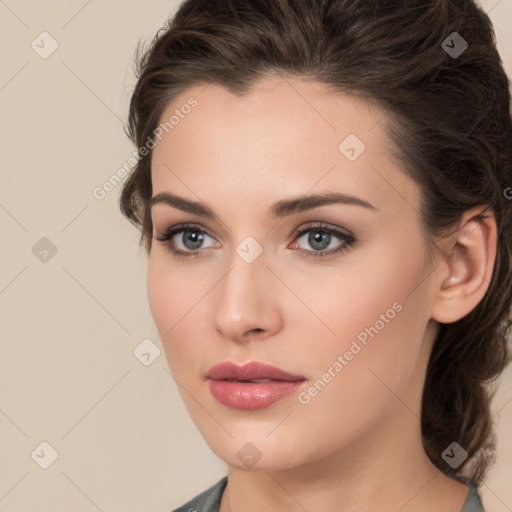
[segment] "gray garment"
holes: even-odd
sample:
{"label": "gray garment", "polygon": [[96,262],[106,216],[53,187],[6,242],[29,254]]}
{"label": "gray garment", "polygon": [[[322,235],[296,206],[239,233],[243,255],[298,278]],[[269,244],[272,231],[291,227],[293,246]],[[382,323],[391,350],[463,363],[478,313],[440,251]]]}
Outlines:
{"label": "gray garment", "polygon": [[[221,480],[180,507],[171,512],[218,512],[222,494],[227,484],[227,475],[221,479]],[[474,483],[470,481],[467,484],[469,489],[467,498],[461,512],[485,512],[483,508]]]}

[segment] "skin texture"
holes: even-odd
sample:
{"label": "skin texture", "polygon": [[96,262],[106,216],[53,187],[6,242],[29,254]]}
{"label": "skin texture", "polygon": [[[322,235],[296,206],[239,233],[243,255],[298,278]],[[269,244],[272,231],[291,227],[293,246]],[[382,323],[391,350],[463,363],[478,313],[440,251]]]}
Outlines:
{"label": "skin texture", "polygon": [[[277,76],[263,79],[250,94],[239,98],[217,85],[193,87],[174,99],[160,119],[165,120],[192,95],[199,104],[155,145],[152,160],[153,196],[166,191],[208,205],[217,215],[213,221],[159,203],[152,208],[153,237],[180,223],[194,223],[207,232],[199,249],[183,246],[183,232],[173,236],[175,248],[201,253],[198,258],[177,259],[164,243],[154,239],[149,259],[147,288],[150,307],[172,373],[188,412],[211,449],[228,465],[228,485],[221,502],[221,512],[324,510],[436,511],[459,512],[466,498],[467,487],[443,475],[430,462],[423,449],[419,421],[422,389],[428,360],[439,322],[453,322],[469,313],[482,298],[488,286],[495,255],[496,227],[494,216],[479,221],[474,210],[466,214],[459,230],[438,242],[439,258],[429,263],[419,218],[420,190],[391,157],[381,125],[387,112],[353,97],[329,91],[323,83]],[[307,390],[348,350],[361,332],[374,325],[396,302],[402,307],[350,361],[306,404],[299,402],[297,392],[266,408],[254,411],[236,410],[224,406],[211,395],[205,375],[213,365],[227,360],[241,365],[253,360],[268,363],[308,379],[301,391]],[[276,220],[269,217],[268,210],[275,201],[320,192],[338,192],[356,196],[374,205],[375,210],[347,204],[326,205]],[[308,240],[308,232],[297,239],[296,232],[309,222],[349,231],[358,242],[343,252],[324,259],[304,256],[299,250],[319,252]],[[350,134],[355,134],[367,148],[352,162],[337,147]],[[264,250],[254,262],[248,264],[235,250],[250,235]],[[236,454],[249,442],[256,446],[262,458],[249,469]],[[326,252],[346,243],[332,235]]]}

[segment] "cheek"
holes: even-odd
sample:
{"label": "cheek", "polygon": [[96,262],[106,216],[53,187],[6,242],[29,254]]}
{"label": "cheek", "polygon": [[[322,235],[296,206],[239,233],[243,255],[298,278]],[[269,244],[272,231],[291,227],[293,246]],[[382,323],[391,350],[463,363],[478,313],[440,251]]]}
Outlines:
{"label": "cheek", "polygon": [[164,329],[164,320],[168,322],[167,329],[171,328],[172,322],[170,317],[173,310],[173,294],[168,293],[169,280],[162,263],[153,250],[152,251],[149,259],[147,277],[147,294],[149,306],[155,323],[161,336]]}
{"label": "cheek", "polygon": [[187,312],[200,298],[205,280],[198,275],[198,271],[193,265],[185,267],[173,261],[171,255],[167,254],[165,249],[159,248],[151,253],[148,264],[147,281],[147,293],[149,305],[156,324],[160,332],[167,333]]}
{"label": "cheek", "polygon": [[294,283],[294,289],[308,307],[297,303],[295,320],[309,330],[316,330],[320,335],[316,339],[324,339],[326,346],[339,342],[339,348],[362,333],[363,340],[366,330],[375,325],[379,332],[384,332],[401,314],[397,311],[405,301],[412,298],[409,294],[420,281],[421,270],[419,257],[411,255],[410,260],[417,262],[410,266],[403,265],[404,254],[402,250],[391,246],[355,253],[343,261],[339,266],[327,269],[321,268],[316,270],[316,276],[312,273],[302,275],[298,273],[286,275],[282,279],[289,283]]}
{"label": "cheek", "polygon": [[330,284],[330,302],[326,300],[324,314],[330,318],[330,324],[337,336],[314,336],[314,322],[302,321],[302,352],[308,356],[301,360],[308,365],[310,381],[306,390],[298,399],[301,415],[312,431],[322,431],[327,439],[339,439],[341,444],[356,438],[363,430],[368,429],[396,407],[401,407],[401,400],[414,410],[416,406],[408,395],[411,387],[417,389],[417,378],[421,380],[419,373],[424,326],[418,306],[421,301],[419,289],[410,294],[413,284],[421,273],[419,266],[402,273],[399,265],[385,265],[387,272],[379,275],[369,272],[357,278],[333,279]]}
{"label": "cheek", "polygon": [[174,373],[172,365],[176,360],[176,354],[170,353],[175,346],[168,341],[174,338],[186,319],[186,307],[189,302],[190,287],[183,286],[183,276],[179,276],[175,265],[170,265],[165,256],[155,251],[151,253],[148,265],[147,282],[147,294],[150,310],[170,365],[170,369]]}
{"label": "cheek", "polygon": [[[343,262],[337,269],[330,269],[327,278],[325,269],[320,269],[316,280],[295,277],[299,294],[304,297],[311,311],[307,311],[302,307],[292,314],[302,333],[302,351],[310,355],[309,360],[317,373],[326,372],[335,362],[338,356],[346,356],[347,366],[343,372],[356,382],[360,379],[375,379],[368,368],[384,374],[390,386],[400,387],[409,377],[419,355],[428,318],[428,305],[425,299],[425,288],[420,284],[424,278],[422,245],[420,241],[416,244],[412,241],[406,249],[400,244],[382,244],[367,251],[361,251]],[[357,369],[348,371],[348,367]]]}
{"label": "cheek", "polygon": [[208,292],[214,287],[216,280],[210,269],[193,265],[185,266],[176,263],[163,249],[151,252],[148,264],[147,281],[147,296],[150,310],[166,355],[171,372],[178,378],[187,369],[197,366],[197,355],[204,353],[205,346],[212,337],[211,333],[205,331],[205,320],[210,314],[209,296]]}

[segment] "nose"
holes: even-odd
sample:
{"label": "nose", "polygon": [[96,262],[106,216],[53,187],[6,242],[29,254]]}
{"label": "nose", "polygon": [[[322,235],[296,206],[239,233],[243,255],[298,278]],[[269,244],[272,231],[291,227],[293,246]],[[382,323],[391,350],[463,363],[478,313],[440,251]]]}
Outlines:
{"label": "nose", "polygon": [[214,297],[215,304],[212,321],[214,327],[225,339],[236,342],[243,342],[252,339],[263,339],[275,334],[282,326],[282,313],[279,306],[278,299],[279,295],[276,290],[280,283],[269,269],[262,255],[250,264],[235,254],[230,269],[225,275],[217,289],[217,293]]}

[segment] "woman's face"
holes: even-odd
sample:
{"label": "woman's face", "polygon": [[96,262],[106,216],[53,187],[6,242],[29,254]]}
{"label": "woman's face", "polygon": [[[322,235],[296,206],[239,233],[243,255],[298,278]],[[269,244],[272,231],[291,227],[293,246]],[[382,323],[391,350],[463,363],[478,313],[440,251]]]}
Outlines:
{"label": "woman's face", "polygon": [[[393,435],[408,439],[408,431],[419,440],[420,395],[436,325],[431,319],[432,283],[419,221],[420,192],[415,183],[401,172],[386,147],[387,140],[378,121],[386,122],[385,112],[348,96],[327,91],[323,84],[275,77],[261,82],[250,94],[239,98],[217,85],[192,88],[176,98],[161,117],[162,124],[175,116],[157,139],[152,158],[153,197],[168,193],[213,211],[211,218],[161,201],[152,206],[153,237],[160,238],[170,228],[184,224],[194,224],[176,231],[167,242],[152,239],[147,282],[149,303],[170,368],[188,412],[213,451],[229,465],[245,469],[276,470],[297,467],[337,452],[375,455],[375,449]],[[212,387],[207,374],[214,365],[227,361],[241,366],[249,362],[264,362],[304,379],[298,383],[217,383]],[[314,204],[303,210],[295,203],[276,209],[274,205],[324,194],[339,194],[358,199]],[[272,397],[286,388],[292,392],[274,402]],[[186,253],[184,258],[172,254],[170,247]],[[216,397],[210,389],[221,389]]]}

